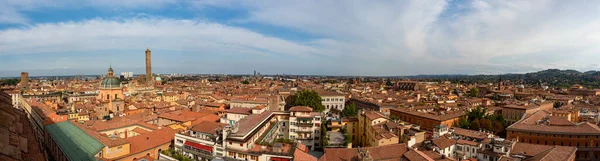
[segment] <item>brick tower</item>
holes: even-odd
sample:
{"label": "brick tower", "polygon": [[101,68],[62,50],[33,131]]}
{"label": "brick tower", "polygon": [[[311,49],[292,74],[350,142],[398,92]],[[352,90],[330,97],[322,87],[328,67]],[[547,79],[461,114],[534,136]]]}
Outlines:
{"label": "brick tower", "polygon": [[152,83],[153,81],[151,66],[151,52],[148,48],[145,52],[146,58],[146,82],[148,83]]}
{"label": "brick tower", "polygon": [[29,86],[28,82],[29,84],[28,76],[28,72],[22,72],[21,75],[21,82],[20,80],[21,86],[25,87]]}

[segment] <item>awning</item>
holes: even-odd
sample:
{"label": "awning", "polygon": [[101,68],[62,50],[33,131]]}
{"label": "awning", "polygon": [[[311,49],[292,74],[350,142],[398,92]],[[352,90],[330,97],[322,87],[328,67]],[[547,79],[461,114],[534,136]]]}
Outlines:
{"label": "awning", "polygon": [[213,148],[212,146],[202,145],[202,144],[186,141],[184,144],[184,145],[192,147],[196,149],[204,150],[210,152],[212,152]]}

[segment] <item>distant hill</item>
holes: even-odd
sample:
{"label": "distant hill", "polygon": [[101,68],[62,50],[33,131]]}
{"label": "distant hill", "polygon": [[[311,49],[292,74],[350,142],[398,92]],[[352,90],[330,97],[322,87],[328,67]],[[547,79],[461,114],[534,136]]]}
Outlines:
{"label": "distant hill", "polygon": [[542,85],[548,85],[554,87],[558,87],[567,88],[574,84],[579,84],[589,88],[600,88],[600,71],[593,71],[581,72],[574,70],[547,69],[542,71],[522,74],[513,74],[491,75],[429,75],[407,76],[402,78],[415,79],[429,81],[450,81],[455,83],[457,82],[469,84],[474,83],[497,83],[501,75],[503,80],[507,80],[516,84],[524,84],[537,86]]}

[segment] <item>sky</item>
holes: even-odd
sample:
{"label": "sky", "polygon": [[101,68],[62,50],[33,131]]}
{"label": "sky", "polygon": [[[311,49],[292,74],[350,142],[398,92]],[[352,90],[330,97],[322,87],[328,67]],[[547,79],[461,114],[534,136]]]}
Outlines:
{"label": "sky", "polygon": [[125,72],[144,73],[145,61],[144,52],[147,48],[152,50],[152,70],[156,73],[241,74],[252,74],[254,70],[266,74],[391,76],[426,74],[490,74],[531,72],[548,69],[600,70],[600,1],[586,0],[577,1],[545,0],[512,1],[500,0],[389,0],[381,1],[347,0],[199,0],[192,1],[178,0],[1,0],[0,5],[0,77],[17,76],[23,71],[29,72],[30,76],[44,76],[86,74],[93,75],[106,73],[109,66],[113,67],[116,73]]}

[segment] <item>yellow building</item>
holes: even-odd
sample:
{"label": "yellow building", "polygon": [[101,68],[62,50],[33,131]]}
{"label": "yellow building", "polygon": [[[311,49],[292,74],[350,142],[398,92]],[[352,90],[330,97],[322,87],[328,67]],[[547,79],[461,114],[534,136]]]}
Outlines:
{"label": "yellow building", "polygon": [[348,117],[346,118],[342,118],[341,123],[342,126],[345,130],[345,134],[348,134],[352,141],[352,145],[358,145],[358,129],[359,121],[357,117]]}
{"label": "yellow building", "polygon": [[396,144],[400,142],[398,135],[400,126],[390,120],[382,114],[378,112],[372,111],[362,111],[358,118],[359,122],[358,129],[358,145],[362,147],[380,146],[383,145]]}

